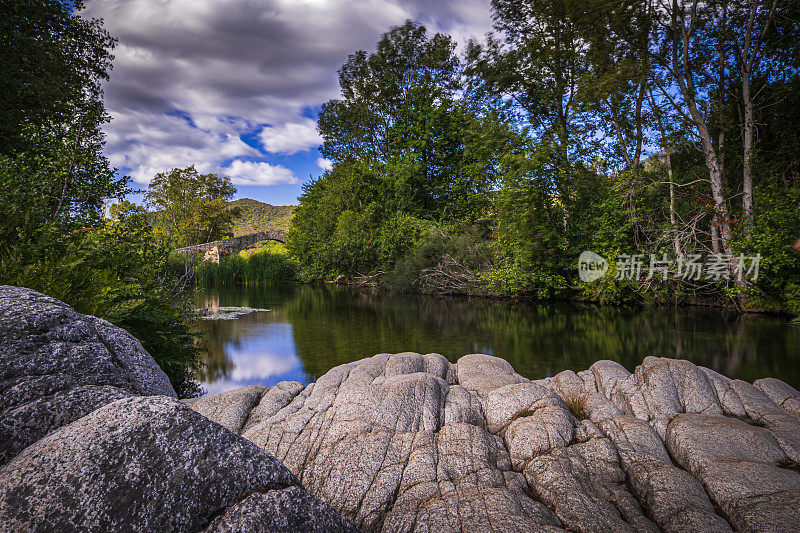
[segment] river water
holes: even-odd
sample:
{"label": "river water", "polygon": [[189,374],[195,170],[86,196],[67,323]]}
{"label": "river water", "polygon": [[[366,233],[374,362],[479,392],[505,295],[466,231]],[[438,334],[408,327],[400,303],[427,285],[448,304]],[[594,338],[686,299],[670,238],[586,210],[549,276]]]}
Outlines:
{"label": "river water", "polygon": [[753,315],[742,316],[708,308],[679,308],[633,309],[562,303],[535,304],[507,301],[390,294],[369,290],[355,290],[327,285],[277,285],[197,289],[197,307],[246,307],[263,309],[226,320],[201,320],[206,365],[202,376],[203,388],[210,394],[251,384],[271,386],[284,379],[310,383],[334,366],[384,352],[442,353],[452,361],[467,353],[486,353],[507,359],[518,373],[532,379],[550,376],[566,369],[581,371],[599,359],[613,359],[631,370],[649,354],[687,359],[732,377],[750,380],[773,375],[800,389],[800,327],[789,326],[787,318]]}

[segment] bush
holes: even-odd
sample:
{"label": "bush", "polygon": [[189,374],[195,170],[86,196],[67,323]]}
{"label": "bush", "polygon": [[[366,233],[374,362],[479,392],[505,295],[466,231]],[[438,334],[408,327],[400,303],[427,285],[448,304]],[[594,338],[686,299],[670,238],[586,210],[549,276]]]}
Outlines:
{"label": "bush", "polygon": [[58,299],[72,306],[79,312],[99,317],[125,329],[139,340],[167,375],[180,397],[196,396],[200,390],[194,374],[200,365],[199,355],[193,344],[191,294],[184,290],[186,280],[170,274],[168,245],[154,235],[144,210],[126,203],[104,227],[78,229],[64,235],[56,226],[41,227],[36,241],[38,252],[32,255],[34,248],[0,255],[0,282],[31,288]]}
{"label": "bush", "polygon": [[480,291],[479,272],[486,270],[490,263],[490,257],[485,238],[481,237],[477,229],[472,228],[466,232],[452,236],[447,234],[438,228],[430,228],[424,237],[400,259],[396,263],[393,269],[384,276],[384,283],[392,289],[400,291],[416,291],[441,294],[449,293],[472,294]]}
{"label": "bush", "polygon": [[800,261],[793,246],[800,235],[800,179],[785,185],[777,179],[756,189],[755,202],[757,208],[749,232],[743,227],[736,232],[736,238],[733,244],[734,253],[749,256],[759,253],[762,257],[760,264],[758,281],[752,286],[739,287],[739,292],[744,293],[747,299],[747,305],[755,310],[781,311],[800,315]]}

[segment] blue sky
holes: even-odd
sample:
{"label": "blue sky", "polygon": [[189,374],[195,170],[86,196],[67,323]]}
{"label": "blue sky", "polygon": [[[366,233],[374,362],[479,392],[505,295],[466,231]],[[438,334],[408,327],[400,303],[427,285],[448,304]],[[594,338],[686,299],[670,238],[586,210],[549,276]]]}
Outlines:
{"label": "blue sky", "polygon": [[82,16],[103,19],[106,29],[118,39],[110,81],[104,87],[106,107],[113,120],[106,126],[106,154],[113,165],[134,178],[134,187],[144,188],[156,173],[194,164],[199,171],[229,175],[238,189],[237,197],[247,197],[278,205],[296,203],[302,184],[322,174],[328,164],[317,152],[321,139],[314,121],[323,103],[338,96],[337,70],[356,49],[371,50],[382,33],[410,18],[435,31],[450,33],[462,46],[470,38],[481,39],[491,26],[489,0],[444,0],[437,2],[415,0],[88,0]]}

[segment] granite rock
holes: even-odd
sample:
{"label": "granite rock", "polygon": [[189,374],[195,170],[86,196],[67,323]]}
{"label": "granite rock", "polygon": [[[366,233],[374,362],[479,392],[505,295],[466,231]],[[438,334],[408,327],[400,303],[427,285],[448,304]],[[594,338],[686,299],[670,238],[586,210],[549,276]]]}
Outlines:
{"label": "granite rock", "polygon": [[78,419],[106,403],[130,395],[176,395],[167,377],[137,340],[125,331],[103,320],[78,313],[62,302],[29,289],[7,286],[0,286],[0,424],[0,465],[4,464],[29,445],[53,430]]}
{"label": "granite rock", "polygon": [[[753,386],[681,360],[649,357],[632,373],[614,361],[601,361],[579,374],[568,371],[534,382],[520,376],[502,359],[480,354],[466,355],[453,364],[438,354],[383,354],[334,368],[310,386],[283,382],[263,395],[244,423],[242,435],[277,457],[302,481],[309,491],[352,520],[364,531],[703,531],[718,532],[759,529],[769,521],[787,527],[795,527],[797,458],[800,421],[790,407],[796,391],[778,380],[761,380]],[[757,428],[772,450],[760,459],[738,460],[744,470],[760,461],[771,466],[748,482],[744,475],[719,470],[732,459],[709,451],[740,447],[736,431],[723,430],[727,423]],[[766,505],[765,490],[781,503],[765,521],[756,520],[758,505]],[[686,417],[708,417],[722,426],[706,425],[705,434],[681,421]],[[726,480],[740,485],[732,494]]]}
{"label": "granite rock", "polygon": [[354,531],[354,527],[324,504],[302,490],[296,477],[271,456],[250,442],[193,411],[172,397],[125,397],[109,404],[80,419],[51,433],[26,449],[0,470],[0,531],[197,531],[211,526],[212,530],[248,530],[253,520],[258,520],[263,528],[273,524],[289,531],[305,531],[311,524],[321,531]]}
{"label": "granite rock", "polygon": [[150,356],[125,332],[33,291],[0,287],[0,430],[3,465],[0,469],[0,531],[98,530],[241,531],[457,531],[800,531],[800,392],[773,377],[746,383],[682,360],[648,357],[632,372],[613,361],[599,361],[586,370],[532,381],[517,374],[506,360],[482,354],[469,354],[452,363],[439,354],[381,354],[332,369],[310,385],[284,381],[271,388],[253,386],[180,403]]}
{"label": "granite rock", "polygon": [[[178,401],[165,375],[134,337],[104,321],[80,314],[59,301],[26,289],[0,286],[0,464],[0,522],[0,532],[35,531],[285,531],[356,531],[355,526],[300,486],[297,478],[266,452],[238,435],[257,404],[270,392],[265,387],[250,387],[199,400]],[[278,396],[284,385],[273,388],[270,397]],[[208,419],[218,418],[223,426]]]}

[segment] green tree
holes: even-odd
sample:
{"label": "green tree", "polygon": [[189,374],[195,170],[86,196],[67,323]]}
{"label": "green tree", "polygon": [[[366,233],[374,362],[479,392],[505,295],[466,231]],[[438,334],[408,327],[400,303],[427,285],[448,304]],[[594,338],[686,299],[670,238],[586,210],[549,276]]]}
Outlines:
{"label": "green tree", "polygon": [[233,222],[238,212],[228,208],[228,203],[234,196],[236,189],[232,184],[230,178],[213,174],[199,174],[193,165],[184,169],[175,169],[157,174],[148,187],[145,200],[155,212],[158,226],[172,241],[177,247],[208,242],[232,236]]}
{"label": "green tree", "polygon": [[0,257],[1,282],[34,289],[69,303],[78,311],[105,319],[125,329],[137,338],[165,372],[180,396],[192,396],[200,392],[194,375],[200,364],[198,354],[193,346],[194,333],[189,319],[192,315],[191,293],[185,290],[191,279],[191,270],[177,275],[170,270],[168,261],[172,246],[155,233],[147,211],[124,200],[110,207],[111,217],[101,226],[76,230],[69,233],[47,232],[39,242],[46,244],[37,254],[33,261],[21,262],[14,257]]}
{"label": "green tree", "polygon": [[372,54],[360,50],[351,55],[339,71],[339,81],[342,98],[325,103],[319,116],[318,127],[324,139],[321,151],[325,157],[337,162],[350,158],[368,159],[377,162],[387,162],[396,150],[396,143],[417,142],[430,149],[431,143],[423,136],[409,137],[409,130],[422,125],[416,119],[421,115],[429,118],[446,113],[458,84],[459,63],[453,52],[455,46],[449,36],[437,33],[429,39],[424,26],[408,21],[404,25],[395,27],[383,35]]}
{"label": "green tree", "polygon": [[334,161],[334,168],[319,179],[306,186],[287,238],[287,247],[314,278],[340,274],[368,274],[391,269],[398,259],[411,251],[434,225],[458,233],[485,220],[489,215],[492,191],[499,177],[503,151],[514,134],[498,113],[484,113],[459,96],[461,66],[454,53],[454,42],[440,33],[429,37],[425,28],[410,21],[383,34],[374,52],[357,51],[340,70],[341,98],[325,104],[319,118],[319,129],[324,139],[322,154]]}
{"label": "green tree", "polygon": [[0,80],[0,92],[3,96],[0,106],[0,153],[5,154],[27,151],[40,142],[48,142],[47,138],[55,134],[65,138],[71,128],[80,130],[79,136],[87,140],[100,138],[98,127],[106,118],[102,97],[101,82],[107,79],[113,57],[110,51],[116,41],[103,29],[100,20],[86,20],[77,13],[83,8],[83,1],[47,0],[1,0],[0,9],[0,71],[4,72]]}
{"label": "green tree", "polygon": [[0,95],[0,154],[3,170],[0,180],[0,207],[6,215],[0,223],[0,239],[4,244],[35,239],[40,227],[51,223],[63,228],[73,228],[99,223],[102,219],[102,208],[105,197],[118,197],[126,192],[127,177],[116,175],[101,152],[104,140],[100,127],[108,119],[102,99],[101,82],[108,78],[112,58],[111,51],[115,42],[102,27],[100,20],[84,20],[77,13],[83,3],[51,0],[35,1],[3,0],[0,4]]}
{"label": "green tree", "polygon": [[189,277],[170,274],[166,259],[171,247],[155,234],[146,212],[126,202],[111,209],[112,217],[105,220],[103,207],[110,198],[119,198],[127,192],[128,177],[118,175],[102,154],[104,140],[100,127],[107,120],[100,87],[111,67],[113,41],[97,20],[87,21],[77,14],[83,3],[45,0],[29,1],[0,1],[0,65],[3,74],[0,83],[0,208],[0,283],[29,287],[60,299],[82,312],[104,318],[134,334],[166,372],[179,395],[192,395],[199,392],[193,371],[198,362],[189,319],[192,314],[187,292],[183,290]]}

